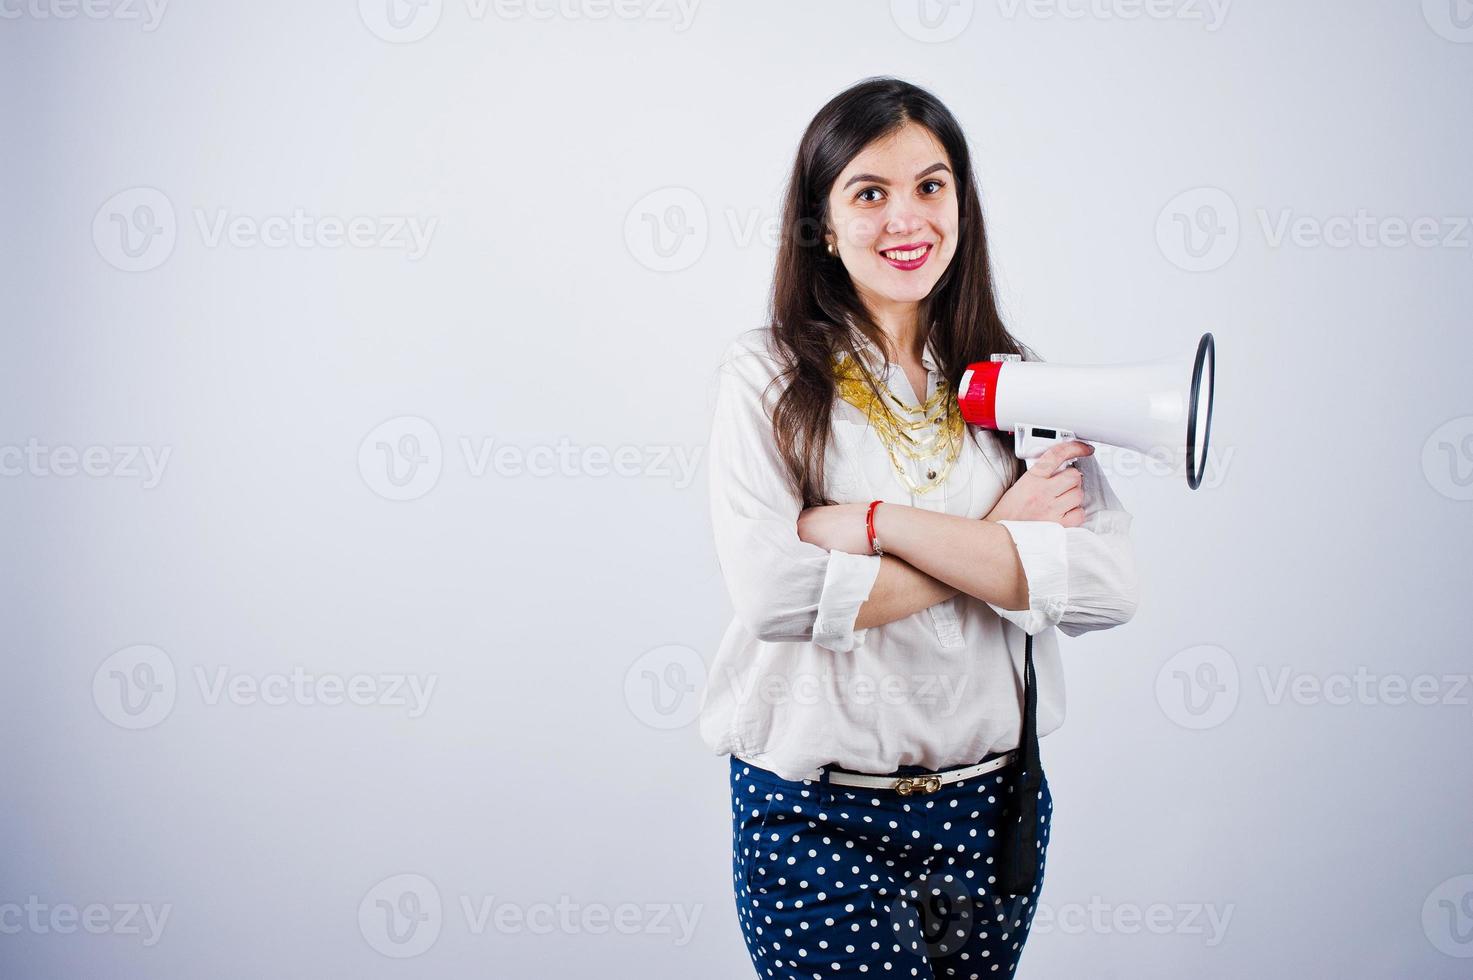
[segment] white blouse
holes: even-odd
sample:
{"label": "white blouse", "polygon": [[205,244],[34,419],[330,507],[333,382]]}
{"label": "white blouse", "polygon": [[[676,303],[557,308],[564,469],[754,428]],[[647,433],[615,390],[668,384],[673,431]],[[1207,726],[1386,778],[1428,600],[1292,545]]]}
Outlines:
{"label": "white blouse", "polygon": [[[1066,703],[1055,628],[1071,636],[1127,622],[1136,608],[1136,578],[1129,530],[1131,522],[1093,457],[1080,457],[1086,522],[1074,529],[1049,521],[1003,521],[1017,548],[1028,584],[1028,609],[1007,610],[964,593],[888,624],[855,630],[857,612],[872,590],[882,557],[833,551],[799,540],[796,523],[803,506],[786,482],[768,414],[779,393],[779,384],[760,397],[779,367],[766,346],[770,328],[749,329],[729,345],[723,358],[707,455],[711,514],[717,557],[734,609],[700,698],[700,736],[715,754],[731,753],[788,779],[818,778],[825,764],[884,775],[905,764],[936,768],[970,763],[1017,746],[1021,727],[1024,633],[1033,634],[1038,733],[1041,738],[1061,725]],[[1007,457],[995,433],[969,425],[960,455],[943,481],[926,494],[912,494],[893,471],[888,452],[861,410],[836,398],[826,464],[829,497],[842,504],[880,500],[979,519],[987,515],[1004,492]],[[862,354],[877,376],[906,404],[919,404],[904,371],[863,340]],[[941,376],[930,344],[923,355],[929,399]],[[903,458],[917,486],[940,467]]]}

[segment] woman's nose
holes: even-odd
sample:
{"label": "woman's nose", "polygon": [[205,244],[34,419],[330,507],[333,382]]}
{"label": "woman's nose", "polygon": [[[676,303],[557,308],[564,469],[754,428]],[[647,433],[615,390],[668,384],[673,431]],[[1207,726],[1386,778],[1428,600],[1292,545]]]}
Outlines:
{"label": "woman's nose", "polygon": [[886,216],[885,232],[889,235],[903,235],[918,231],[924,226],[924,222],[917,209],[907,203],[903,203],[895,205]]}

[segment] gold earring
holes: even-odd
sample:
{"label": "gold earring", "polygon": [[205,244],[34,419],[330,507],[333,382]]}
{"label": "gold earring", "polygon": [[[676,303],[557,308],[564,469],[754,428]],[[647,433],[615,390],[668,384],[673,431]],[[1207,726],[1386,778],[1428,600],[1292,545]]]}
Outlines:
{"label": "gold earring", "polygon": [[834,242],[830,241],[827,245],[827,250],[831,256],[837,256],[837,250],[836,246]]}

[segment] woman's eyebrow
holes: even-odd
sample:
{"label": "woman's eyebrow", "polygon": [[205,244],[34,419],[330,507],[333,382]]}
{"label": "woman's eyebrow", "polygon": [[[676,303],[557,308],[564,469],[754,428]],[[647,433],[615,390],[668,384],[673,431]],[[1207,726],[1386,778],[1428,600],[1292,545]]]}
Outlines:
{"label": "woman's eyebrow", "polygon": [[[864,181],[877,183],[886,186],[890,186],[890,180],[879,176],[870,174],[857,174],[847,181],[843,189],[855,183]],[[932,173],[940,171],[951,172],[944,162],[936,162],[915,176],[914,180],[919,180]]]}

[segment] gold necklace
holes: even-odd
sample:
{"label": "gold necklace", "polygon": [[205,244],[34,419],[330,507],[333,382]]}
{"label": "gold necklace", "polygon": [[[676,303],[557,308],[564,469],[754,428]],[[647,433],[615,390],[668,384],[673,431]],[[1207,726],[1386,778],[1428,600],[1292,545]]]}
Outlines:
{"label": "gold necklace", "polygon": [[[898,478],[913,494],[924,494],[944,484],[959,454],[966,427],[957,403],[944,376],[938,379],[935,392],[919,406],[907,405],[885,385],[879,384],[865,368],[849,359],[845,363],[836,358],[832,363],[839,396],[866,414],[885,447]],[[945,453],[939,470],[933,466],[928,469],[925,482],[919,484],[913,480],[901,456],[915,461],[928,460]],[[876,397],[875,388],[882,390],[886,397]]]}

